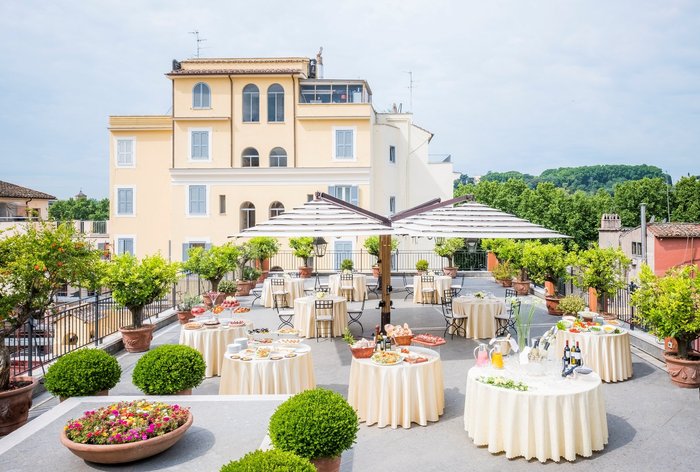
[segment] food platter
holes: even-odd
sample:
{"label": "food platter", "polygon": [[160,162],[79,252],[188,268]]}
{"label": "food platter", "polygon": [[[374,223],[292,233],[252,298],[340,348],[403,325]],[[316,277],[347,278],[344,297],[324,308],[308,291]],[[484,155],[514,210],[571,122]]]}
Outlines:
{"label": "food platter", "polygon": [[189,330],[195,330],[200,329],[203,327],[202,323],[196,322],[189,322],[185,324],[184,325],[184,329]]}
{"label": "food platter", "polygon": [[299,330],[297,329],[286,327],[284,327],[274,332],[274,334],[281,335],[299,335]]}
{"label": "food platter", "polygon": [[396,365],[402,362],[403,358],[400,353],[395,352],[391,351],[381,351],[372,355],[371,360],[375,364],[383,366],[387,366]]}
{"label": "food platter", "polygon": [[283,338],[276,341],[280,344],[285,345],[289,345],[294,346],[299,345],[302,341],[301,339],[297,338]]}

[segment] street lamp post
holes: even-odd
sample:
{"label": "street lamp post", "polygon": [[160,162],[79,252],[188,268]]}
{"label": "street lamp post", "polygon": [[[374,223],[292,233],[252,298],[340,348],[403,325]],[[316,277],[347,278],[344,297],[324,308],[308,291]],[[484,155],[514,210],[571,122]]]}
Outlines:
{"label": "street lamp post", "polygon": [[325,255],[327,247],[327,243],[323,237],[315,237],[313,240],[313,250],[315,258],[314,262],[314,268],[316,272],[315,277],[315,289],[318,289],[320,285],[318,270],[318,265],[316,261],[316,258],[321,258]]}

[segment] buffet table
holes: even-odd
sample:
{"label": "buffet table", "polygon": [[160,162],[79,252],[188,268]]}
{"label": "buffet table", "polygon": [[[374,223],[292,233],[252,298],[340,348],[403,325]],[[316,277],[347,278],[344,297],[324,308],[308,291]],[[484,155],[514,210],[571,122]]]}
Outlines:
{"label": "buffet table", "polygon": [[430,421],[438,421],[444,410],[445,401],[442,364],[438,352],[429,349],[411,346],[409,351],[430,358],[427,362],[416,364],[401,363],[389,366],[375,364],[371,359],[362,359],[352,358],[348,391],[348,401],[357,412],[359,419],[369,425],[410,428],[412,422],[424,426]]}
{"label": "buffet table", "polygon": [[633,371],[629,335],[626,330],[620,334],[594,334],[589,332],[575,333],[560,330],[557,334],[557,353],[563,353],[567,339],[571,348],[577,341],[582,352],[583,365],[591,368],[606,382],[612,382],[623,381],[632,377]]}
{"label": "buffet table", "polygon": [[262,359],[242,360],[242,358],[232,358],[232,354],[224,354],[219,393],[220,395],[237,394],[294,394],[316,387],[310,346],[301,344],[296,349],[296,356],[292,358],[284,357],[274,360],[270,358]]}
{"label": "buffet table", "polygon": [[[311,338],[315,337],[315,325],[314,310],[316,296],[300,297],[294,301],[294,328],[299,330],[300,336],[307,338]],[[323,298],[333,300],[333,336],[341,336],[348,324],[347,303],[344,297],[333,295],[328,295]]]}
{"label": "buffet table", "polygon": [[[367,287],[366,289],[367,277],[363,274],[353,274],[353,288],[352,301],[361,301],[367,296]],[[329,276],[329,285],[330,293],[336,295],[343,295],[340,290],[341,286],[340,274],[333,274]]]}
{"label": "buffet table", "polygon": [[[436,303],[441,303],[444,291],[450,289],[453,280],[450,276],[438,275],[434,275],[434,287],[436,291]],[[413,303],[430,303],[430,300],[424,300],[421,292],[423,285],[420,274],[413,277],[414,291]]]}
{"label": "buffet table", "polygon": [[[564,379],[555,372],[542,376],[525,376],[506,370],[497,370],[490,367],[474,367],[469,370],[467,379],[464,424],[469,436],[477,446],[487,446],[490,453],[504,452],[509,459],[521,456],[528,460],[534,458],[544,463],[550,459],[557,462],[562,458],[573,462],[578,454],[587,458],[595,451],[601,451],[608,442],[608,430],[601,378],[594,373],[574,379]],[[518,391],[486,384],[476,380],[483,376],[501,376],[524,382],[529,386],[529,391]]]}
{"label": "buffet table", "polygon": [[[462,297],[453,298],[452,305],[453,314],[455,318],[462,318],[456,321],[456,324],[460,326],[466,323],[466,329],[460,332],[464,333],[467,338],[479,339],[495,337],[496,327],[496,323],[495,316],[503,313],[505,309],[504,304],[501,300],[493,298],[481,298],[466,296]],[[451,327],[450,334],[455,330]]]}
{"label": "buffet table", "polygon": [[[288,276],[283,276],[285,281],[284,286],[287,292],[288,292],[287,299],[289,306],[293,306],[294,300],[300,297],[304,296],[305,279],[301,278],[292,278]],[[273,299],[270,278],[268,277],[263,282],[261,301],[262,305],[268,308],[272,308],[274,301]]]}
{"label": "buffet table", "polygon": [[188,329],[183,326],[180,333],[179,344],[189,346],[195,349],[201,353],[206,364],[205,377],[211,377],[220,375],[223,356],[227,349],[227,345],[233,343],[236,338],[248,337],[248,330],[253,328],[253,322],[249,320],[241,320],[246,322],[245,326],[237,327],[227,327],[227,324],[223,323],[217,328],[208,328],[204,327],[197,329]]}

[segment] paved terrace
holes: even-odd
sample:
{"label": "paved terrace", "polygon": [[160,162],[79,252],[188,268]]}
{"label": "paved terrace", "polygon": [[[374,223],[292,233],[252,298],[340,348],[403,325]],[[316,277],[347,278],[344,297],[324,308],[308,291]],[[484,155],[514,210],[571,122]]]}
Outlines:
{"label": "paved terrace", "polygon": [[[661,363],[633,348],[634,377],[626,382],[604,385],[610,441],[603,451],[574,462],[540,464],[537,460],[507,459],[503,454],[493,455],[484,448],[475,446],[464,431],[463,418],[467,370],[475,364],[471,354],[477,342],[455,337],[453,341],[448,338],[448,343],[441,348],[445,385],[445,411],[439,422],[407,429],[380,428],[361,424],[356,446],[343,454],[342,471],[376,471],[385,469],[408,471],[483,471],[578,470],[653,471],[660,470],[696,470],[700,459],[697,426],[700,422],[700,403],[697,391],[677,388],[671,384]],[[59,405],[56,399],[45,393],[36,398],[28,425],[0,441],[0,472],[39,470],[63,471],[108,470],[130,471],[179,470],[217,471],[221,465],[265,444],[266,425],[271,414],[284,397],[272,396],[218,396],[219,377],[209,378],[189,397],[167,397],[166,400],[191,407],[196,422],[180,443],[160,455],[125,466],[104,466],[83,462],[61,446],[57,435],[68,418],[122,397],[133,399],[144,396],[130,383],[133,366],[141,354],[118,353],[117,357],[123,368],[122,382],[105,397],[71,399]],[[351,357],[346,344],[339,338],[333,342],[309,340],[313,356],[317,385],[346,395]],[[417,305],[403,299],[404,294],[398,291],[393,297],[396,308],[392,313],[392,322],[407,322],[419,332],[429,331],[441,335],[444,327],[439,306]],[[257,327],[276,328],[278,321],[274,310],[258,307],[257,303],[249,315]],[[180,325],[172,324],[156,332],[153,345],[178,343]],[[501,297],[504,291],[489,279],[467,279],[466,291],[487,290]],[[364,317],[366,336],[378,322],[379,312],[373,299],[368,302]],[[534,323],[551,324],[556,320],[539,307]]]}

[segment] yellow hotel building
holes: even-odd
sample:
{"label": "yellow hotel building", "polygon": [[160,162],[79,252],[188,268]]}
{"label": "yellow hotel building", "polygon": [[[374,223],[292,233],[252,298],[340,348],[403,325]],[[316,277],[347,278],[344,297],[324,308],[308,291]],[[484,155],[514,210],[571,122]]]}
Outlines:
{"label": "yellow hotel building", "polygon": [[[292,58],[199,59],[173,61],[173,69],[166,75],[172,85],[172,115],[109,117],[110,148],[110,238],[116,253],[130,252],[140,257],[158,252],[179,261],[191,246],[225,243],[232,234],[307,201],[315,191],[324,191],[385,216],[436,197],[452,197],[453,168],[449,159],[430,163],[427,149],[433,134],[413,124],[410,113],[380,113],[373,109],[371,87],[363,80],[322,79],[322,59]],[[328,250],[357,250],[358,240],[333,240]]]}

